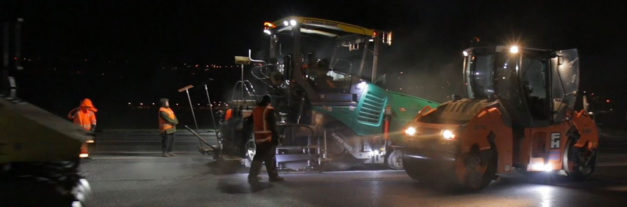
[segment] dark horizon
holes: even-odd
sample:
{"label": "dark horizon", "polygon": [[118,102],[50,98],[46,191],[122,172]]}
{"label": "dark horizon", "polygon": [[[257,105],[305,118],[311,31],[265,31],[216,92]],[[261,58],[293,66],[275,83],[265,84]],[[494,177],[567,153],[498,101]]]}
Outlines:
{"label": "dark horizon", "polygon": [[[474,37],[479,37],[482,43],[496,45],[517,41],[523,46],[558,49],[579,48],[581,61],[581,89],[624,103],[626,99],[623,64],[620,62],[627,34],[623,28],[626,8],[618,3],[584,2],[535,2],[519,3],[512,1],[503,2],[477,1],[370,1],[320,2],[300,2],[280,1],[274,2],[240,1],[209,2],[149,1],[132,2],[116,1],[68,1],[62,2],[18,1],[0,4],[16,15],[25,19],[23,30],[23,57],[33,61],[24,63],[25,67],[18,82],[23,98],[57,113],[70,109],[83,97],[93,97],[98,106],[153,100],[164,95],[184,102],[183,96],[174,90],[188,84],[207,83],[209,77],[217,80],[209,83],[221,99],[227,96],[219,93],[231,87],[240,71],[215,70],[194,72],[195,64],[202,66],[208,64],[231,65],[235,55],[246,55],[249,48],[255,53],[262,50],[265,42],[261,23],[292,15],[325,18],[394,32],[394,43],[386,52],[381,63],[382,73],[388,74],[388,88],[442,102],[450,94],[465,94],[461,80],[461,52]],[[189,67],[184,71],[167,71],[173,67]],[[199,92],[193,102],[206,102]]]}

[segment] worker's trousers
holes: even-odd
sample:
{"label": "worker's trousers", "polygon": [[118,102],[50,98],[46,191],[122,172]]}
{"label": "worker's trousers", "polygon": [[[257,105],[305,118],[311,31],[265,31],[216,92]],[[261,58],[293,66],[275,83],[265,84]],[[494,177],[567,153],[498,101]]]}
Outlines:
{"label": "worker's trousers", "polygon": [[165,132],[161,134],[162,138],[161,142],[162,146],[162,151],[163,153],[172,152],[172,150],[174,142],[174,133],[167,134]]}
{"label": "worker's trousers", "polygon": [[270,178],[274,178],[278,177],[278,173],[276,167],[276,157],[275,155],[276,145],[270,142],[265,142],[261,143],[256,143],[256,153],[251,164],[249,174],[249,178],[253,178],[257,176],[261,169],[261,163],[264,162],[265,164],[268,175]]}

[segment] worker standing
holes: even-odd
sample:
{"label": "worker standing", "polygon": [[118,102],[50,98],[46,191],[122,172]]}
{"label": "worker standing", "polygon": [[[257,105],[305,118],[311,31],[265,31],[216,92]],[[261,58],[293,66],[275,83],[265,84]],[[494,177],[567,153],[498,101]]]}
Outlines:
{"label": "worker standing", "polygon": [[80,126],[86,130],[90,132],[94,132],[96,128],[97,122],[95,113],[99,110],[93,105],[93,102],[89,98],[85,98],[81,103],[79,107],[72,109],[68,114],[68,118],[73,120],[74,123]]}
{"label": "worker standing", "polygon": [[258,175],[260,171],[262,162],[265,162],[266,169],[271,182],[283,181],[284,179],[278,175],[276,167],[276,161],[275,150],[278,143],[278,134],[276,130],[275,113],[273,108],[270,103],[270,96],[265,95],[254,110],[252,116],[253,122],[254,136],[256,147],[256,153],[253,159],[249,173],[248,180],[251,183],[255,183],[259,181]]}
{"label": "worker standing", "polygon": [[72,120],[76,124],[80,126],[91,134],[90,138],[86,142],[82,144],[80,153],[78,157],[85,158],[89,157],[87,142],[88,143],[94,143],[94,133],[97,125],[97,121],[95,113],[99,110],[93,105],[93,102],[89,98],[85,98],[81,103],[79,107],[72,109],[68,114],[68,118]]}
{"label": "worker standing", "polygon": [[170,157],[174,156],[172,150],[174,139],[174,134],[176,131],[176,125],[178,124],[178,120],[169,105],[169,101],[166,97],[159,100],[161,106],[159,110],[158,118],[159,122],[159,126],[162,138],[162,157]]}

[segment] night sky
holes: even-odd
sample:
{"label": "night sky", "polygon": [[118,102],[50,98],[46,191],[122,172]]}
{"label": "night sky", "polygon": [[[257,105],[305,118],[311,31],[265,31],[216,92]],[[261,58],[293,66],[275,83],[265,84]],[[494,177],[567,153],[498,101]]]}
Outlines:
{"label": "night sky", "polygon": [[[77,1],[18,1],[0,4],[4,11],[11,11],[25,19],[23,36],[24,56],[34,60],[25,64],[21,86],[24,98],[55,112],[69,110],[82,97],[92,97],[103,107],[125,104],[130,101],[150,101],[162,96],[167,96],[184,101],[175,89],[188,83],[198,84],[209,78],[238,76],[237,70],[190,75],[179,71],[172,75],[170,68],[183,65],[232,64],[234,55],[246,55],[249,48],[256,52],[263,49],[265,41],[262,29],[262,22],[293,15],[331,19],[373,28],[394,31],[394,45],[386,50],[381,67],[391,80],[388,88],[440,101],[453,93],[464,94],[461,78],[461,51],[470,45],[470,40],[476,36],[487,45],[499,45],[517,41],[523,46],[560,49],[579,48],[581,64],[581,88],[618,101],[624,107],[627,69],[623,63],[627,37],[625,7],[618,2],[588,1],[392,1],[241,1]],[[219,93],[232,85],[232,80],[221,79],[209,83],[218,97]],[[197,96],[199,102],[203,96]]]}

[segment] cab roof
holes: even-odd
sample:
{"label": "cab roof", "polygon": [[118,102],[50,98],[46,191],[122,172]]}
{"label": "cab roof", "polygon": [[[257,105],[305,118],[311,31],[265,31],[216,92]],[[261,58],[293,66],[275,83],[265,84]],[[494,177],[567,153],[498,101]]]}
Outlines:
{"label": "cab roof", "polygon": [[265,26],[269,26],[273,29],[275,29],[279,32],[290,29],[294,26],[293,23],[301,26],[301,31],[307,33],[311,33],[323,35],[328,36],[336,36],[341,35],[340,33],[354,34],[372,37],[372,36],[376,36],[376,30],[360,26],[342,22],[317,18],[296,16],[291,16],[289,17],[283,18],[270,23],[269,22],[264,23]]}

